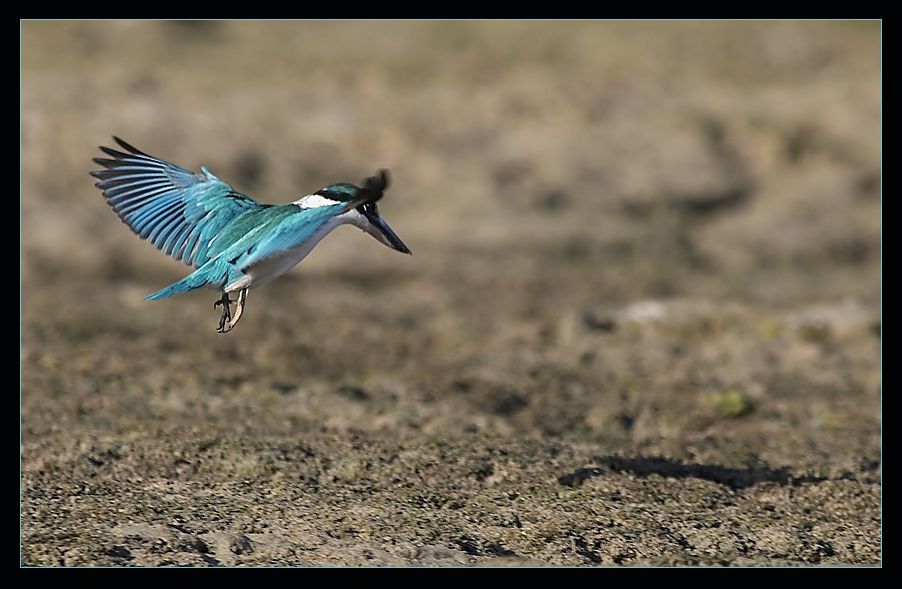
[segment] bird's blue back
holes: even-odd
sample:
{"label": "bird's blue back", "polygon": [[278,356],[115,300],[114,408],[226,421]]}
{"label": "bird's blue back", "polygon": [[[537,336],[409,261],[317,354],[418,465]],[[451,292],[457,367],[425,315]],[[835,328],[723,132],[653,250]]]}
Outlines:
{"label": "bird's blue back", "polygon": [[311,235],[331,218],[344,209],[339,202],[334,206],[303,209],[294,204],[280,205],[263,205],[247,211],[236,217],[223,229],[213,242],[207,253],[212,258],[222,254],[226,261],[243,270],[271,256],[283,253],[301,245],[309,239]]}

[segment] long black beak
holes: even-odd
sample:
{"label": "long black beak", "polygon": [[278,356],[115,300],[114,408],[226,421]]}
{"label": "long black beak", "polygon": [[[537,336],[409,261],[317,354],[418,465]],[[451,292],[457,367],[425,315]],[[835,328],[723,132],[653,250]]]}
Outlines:
{"label": "long black beak", "polygon": [[411,254],[409,249],[394,232],[381,217],[375,202],[369,202],[359,206],[357,209],[368,221],[371,227],[366,229],[376,238],[385,245],[402,253]]}
{"label": "long black beak", "polygon": [[390,183],[388,170],[382,169],[375,175],[365,179],[363,185],[356,194],[355,202],[361,203],[356,208],[366,219],[369,225],[363,228],[385,245],[402,253],[411,254],[411,251],[407,247],[380,216],[376,202],[382,198]]}

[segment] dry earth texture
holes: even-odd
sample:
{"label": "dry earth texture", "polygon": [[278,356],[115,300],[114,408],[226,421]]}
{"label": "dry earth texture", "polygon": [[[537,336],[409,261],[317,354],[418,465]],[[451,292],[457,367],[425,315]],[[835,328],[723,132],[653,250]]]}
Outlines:
{"label": "dry earth texture", "polygon": [[[377,22],[22,22],[21,27],[21,563],[28,566],[517,565],[880,565],[881,561],[881,27],[869,22]],[[250,295],[248,310],[233,333],[216,334],[215,293],[199,291],[152,303],[142,298],[190,272],[133,235],[105,204],[88,174],[114,134],[152,154],[197,171],[201,165],[263,203],[286,203],[333,182],[356,181],[387,167],[395,180],[380,209],[414,254],[402,257],[351,227],[335,230],[296,270]]]}

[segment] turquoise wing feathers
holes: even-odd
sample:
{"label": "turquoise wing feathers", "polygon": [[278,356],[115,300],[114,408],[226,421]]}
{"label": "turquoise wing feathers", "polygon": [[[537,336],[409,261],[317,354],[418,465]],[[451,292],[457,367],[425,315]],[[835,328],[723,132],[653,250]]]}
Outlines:
{"label": "turquoise wing feathers", "polygon": [[292,204],[282,206],[275,206],[252,216],[259,225],[257,231],[248,232],[250,239],[245,238],[236,244],[235,253],[240,255],[235,260],[236,266],[245,270],[271,257],[300,247],[330,219],[336,216],[339,212],[328,209],[336,207],[323,207],[316,209],[300,209]]}
{"label": "turquoise wing feathers", "polygon": [[120,219],[138,235],[175,259],[198,268],[210,260],[216,249],[214,242],[228,224],[243,213],[266,207],[237,192],[202,166],[203,174],[197,174],[144,153],[115,136],[115,142],[128,153],[101,146],[101,150],[113,159],[96,158],[92,161],[106,169],[91,172],[99,180],[96,184]]}
{"label": "turquoise wing feathers", "polygon": [[174,284],[148,296],[148,301],[166,298],[175,294],[209,286],[219,289],[223,289],[243,278],[248,270],[258,264],[302,245],[327,219],[328,211],[316,210],[302,210],[292,205],[277,206],[263,206],[255,211],[239,217],[225,229],[209,252],[210,259],[189,276]]}

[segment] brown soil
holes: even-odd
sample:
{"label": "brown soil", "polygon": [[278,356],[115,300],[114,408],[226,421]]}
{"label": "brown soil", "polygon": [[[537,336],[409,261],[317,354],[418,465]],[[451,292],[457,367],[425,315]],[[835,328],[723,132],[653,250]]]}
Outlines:
{"label": "brown soil", "polygon": [[[21,563],[28,566],[291,565],[877,565],[881,563],[881,99],[880,24],[860,22],[278,23],[23,22],[21,146]],[[214,293],[200,291],[153,303],[142,299],[190,271],[139,240],[108,210],[88,173],[112,134],[180,166],[211,171],[261,202],[285,203],[332,182],[359,181],[379,168],[391,168],[394,182],[380,209],[414,254],[404,257],[350,228],[340,228],[293,272],[250,294],[247,312],[233,333],[218,335]]]}

